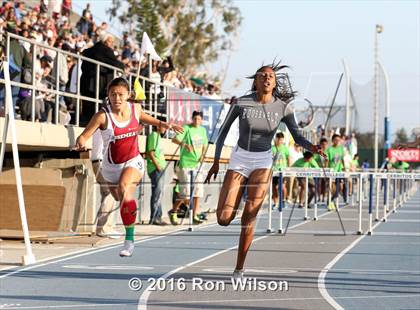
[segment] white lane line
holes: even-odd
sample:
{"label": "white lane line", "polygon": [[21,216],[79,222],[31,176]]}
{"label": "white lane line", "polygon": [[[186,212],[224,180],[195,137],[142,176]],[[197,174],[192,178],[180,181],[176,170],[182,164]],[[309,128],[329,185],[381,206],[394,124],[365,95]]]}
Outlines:
{"label": "white lane line", "polygon": [[[271,269],[261,269],[257,267],[258,268],[247,268],[246,271],[247,274],[253,274],[251,273],[261,274],[265,274],[263,273],[270,274],[284,274],[297,273],[298,271],[299,270],[283,269],[279,269],[275,270]],[[204,272],[223,273],[223,274],[230,273],[231,273],[233,269],[225,267],[215,268],[205,268],[201,270]]]}
{"label": "white lane line", "polygon": [[[347,247],[343,250],[331,261],[325,266],[321,272],[318,277],[318,289],[321,294],[324,298],[334,309],[339,310],[344,310],[344,308],[338,304],[332,296],[328,292],[325,285],[325,278],[329,270],[348,252],[362,240],[368,235],[364,234],[355,240]],[[378,222],[371,228],[373,232],[378,225],[384,222]]]}
{"label": "white lane line", "polygon": [[153,267],[146,266],[126,265],[93,265],[74,264],[70,265],[63,265],[62,268],[73,269],[79,269],[98,270],[152,270],[155,268]]}
{"label": "white lane line", "polygon": [[410,232],[376,232],[373,234],[381,236],[406,236],[419,237],[420,235],[420,233]]}
{"label": "white lane line", "polygon": [[[335,231],[329,230],[295,230],[288,233],[293,234],[302,234],[325,235],[332,235],[334,236],[339,235],[343,235],[343,231],[339,230],[333,230]],[[406,236],[419,237],[420,233],[414,232],[374,232],[374,235],[379,236]],[[358,235],[358,231],[346,231],[347,236],[348,235]]]}
{"label": "white lane line", "polygon": [[[179,267],[168,272],[156,279],[156,281],[163,280],[176,273],[184,269],[195,265],[199,263],[234,249],[239,245],[236,245],[231,247],[212,254],[195,261],[189,263],[185,265]],[[149,285],[142,293],[139,299],[138,306],[138,310],[146,310],[147,308],[148,299],[151,293],[150,289],[153,285]],[[303,222],[290,226],[289,229],[292,229],[299,226],[309,223],[308,221],[303,221]],[[252,243],[266,238],[274,234],[268,234],[255,239],[254,239]],[[319,218],[327,215],[332,213],[327,212],[320,215]],[[236,219],[236,221],[240,219]]]}
{"label": "white lane line", "polygon": [[[344,236],[343,231],[341,230],[294,230],[288,233],[293,234],[304,234],[323,235],[332,235],[337,236],[335,235],[340,235]],[[346,235],[349,236],[356,234],[357,234],[357,231],[354,231],[346,230]]]}
{"label": "white lane line", "polygon": [[[294,301],[323,300],[323,297],[294,297],[290,298],[284,298],[244,299],[212,300],[206,300],[164,301],[149,302],[150,305],[192,304],[198,304],[203,303],[209,304],[214,303],[249,302],[262,302],[285,301]],[[420,294],[400,295],[396,294],[394,295],[380,295],[358,296],[347,296],[337,297],[337,299],[365,299],[388,298],[419,298]],[[45,306],[14,307],[0,308],[1,309],[43,309],[66,308],[78,308],[82,305],[76,305],[73,304],[69,305]],[[128,305],[122,303],[120,304],[116,303],[110,304],[83,304],[83,308],[104,307],[112,307]]]}
{"label": "white lane line", "polygon": [[387,220],[388,224],[390,222],[407,223],[420,223],[420,220],[408,219],[391,219]]}
{"label": "white lane line", "polygon": [[[368,235],[364,234],[355,240],[347,247],[343,250],[332,260],[326,265],[320,273],[318,277],[318,289],[321,295],[334,309],[339,310],[344,310],[344,308],[339,305],[329,294],[326,288],[325,283],[325,278],[329,270],[348,252],[364,238]],[[383,222],[377,222],[372,228],[372,232],[378,225]]]}
{"label": "white lane line", "polygon": [[[33,265],[10,272],[0,276],[0,279],[25,271],[30,270],[49,265],[50,264],[66,261],[75,258],[81,257],[115,248],[120,247],[122,243],[120,240],[117,244],[105,245],[101,246],[94,250],[90,249],[85,249],[73,252],[43,259],[37,262],[45,262],[45,263]],[[154,237],[142,239],[134,242],[138,244],[159,239],[171,235],[176,235],[186,231],[186,227],[180,228],[171,232],[165,233],[162,235]],[[217,223],[214,223],[206,225],[199,227],[201,228],[206,228],[217,225]],[[62,257],[66,257],[62,259],[56,259]]]}

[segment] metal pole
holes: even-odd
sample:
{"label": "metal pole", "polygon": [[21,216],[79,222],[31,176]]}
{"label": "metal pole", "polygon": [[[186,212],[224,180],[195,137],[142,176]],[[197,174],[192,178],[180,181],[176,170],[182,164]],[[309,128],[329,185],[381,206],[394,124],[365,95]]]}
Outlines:
{"label": "metal pole", "polygon": [[[361,200],[359,200],[358,217],[358,232],[356,232],[360,235],[363,233],[362,228],[362,209],[363,201]],[[360,172],[359,179],[359,195],[362,196],[363,194],[363,186],[362,182],[363,178],[362,174]]]}
{"label": "metal pole", "polygon": [[[56,91],[58,91],[60,90],[59,77],[60,59],[60,53],[58,52],[56,56],[56,62],[57,66],[56,71],[56,77],[55,75],[56,80],[55,87],[56,87]],[[57,92],[55,95],[55,104],[54,123],[57,125],[59,122],[58,118],[59,114],[59,95]]]}
{"label": "metal pole", "polygon": [[378,130],[379,126],[379,105],[378,94],[379,90],[378,71],[378,34],[382,32],[380,25],[376,25],[375,31],[374,44],[374,168],[377,169],[378,167],[378,144],[379,134]]}
{"label": "metal pole", "polygon": [[[9,64],[10,61],[10,37],[8,32],[6,32],[6,59]],[[5,105],[6,107],[6,104]]]}
{"label": "metal pole", "polygon": [[339,178],[336,178],[335,181],[336,185],[336,189],[335,193],[336,197],[335,199],[336,209],[339,209],[339,188],[340,182]]}
{"label": "metal pole", "polygon": [[390,133],[391,132],[390,125],[390,94],[389,81],[389,77],[384,68],[382,63],[378,60],[378,66],[379,68],[382,72],[384,77],[385,83],[385,89],[386,93],[385,100],[385,107],[384,128],[384,142],[385,152],[384,157],[387,157],[388,150],[389,150],[391,146],[391,142]]}
{"label": "metal pole", "polygon": [[190,192],[189,211],[189,231],[193,231],[193,199],[194,181],[194,173],[191,169],[190,174]]}
{"label": "metal pole", "polygon": [[278,233],[282,234],[283,232],[283,223],[282,225],[283,219],[283,190],[282,186],[283,182],[283,176],[282,172],[280,172],[279,177],[279,216],[279,228]]}
{"label": "metal pole", "polygon": [[399,181],[399,207],[402,207],[403,201],[402,202],[403,198],[402,200],[403,190],[403,181],[401,178]]}
{"label": "metal pole", "polygon": [[380,185],[381,179],[379,178],[375,178],[376,180],[376,197],[375,214],[375,221],[379,221],[379,201]]}
{"label": "metal pole", "polygon": [[[96,98],[95,105],[95,113],[98,112],[99,108],[99,101],[98,103],[99,97],[99,90],[100,84],[99,86],[100,76],[100,67],[99,63],[96,67],[96,80],[95,87],[96,85],[95,96],[95,100]],[[91,104],[90,102],[89,104]]]}
{"label": "metal pole", "polygon": [[393,213],[396,213],[396,203],[397,205],[396,198],[397,182],[397,179],[393,179]]}
{"label": "metal pole", "polygon": [[344,185],[343,192],[345,203],[347,205],[348,205],[349,191],[349,180],[348,178],[344,178],[344,182],[343,187]]}
{"label": "metal pole", "polygon": [[373,174],[370,174],[369,177],[369,181],[370,185],[369,190],[369,226],[368,235],[372,235],[372,215],[373,197],[373,193],[374,181]]}
{"label": "metal pole", "polygon": [[382,221],[385,222],[387,221],[387,212],[388,194],[388,178],[384,179],[384,193],[383,210],[383,217]]}
{"label": "metal pole", "polygon": [[314,220],[315,222],[318,218],[317,213],[318,195],[318,178],[314,178],[315,189],[314,202]]}
{"label": "metal pole", "polygon": [[33,88],[32,87],[31,94],[31,121],[34,122],[35,122],[35,115],[36,95],[36,91],[34,90],[36,78],[35,77],[35,73],[36,53],[36,45],[33,45],[32,64],[32,69],[31,84]]}
{"label": "metal pole", "polygon": [[[327,207],[329,203],[332,202],[332,177],[329,177],[328,182],[328,186],[329,190],[328,191],[328,196]],[[328,206],[327,209],[329,211],[330,211]]]}
{"label": "metal pole", "polygon": [[305,192],[304,199],[305,199],[304,208],[304,220],[308,220],[309,216],[308,218],[308,178],[306,175],[305,180],[305,184],[304,188]]}
{"label": "metal pole", "polygon": [[269,195],[268,212],[268,224],[267,233],[271,233],[272,231],[272,198],[273,188],[272,179],[271,177],[269,188]]}
{"label": "metal pole", "polygon": [[2,170],[3,168],[4,158],[6,146],[8,132],[9,122],[9,118],[8,114],[5,114],[5,119],[4,123],[2,140],[0,152],[0,173],[4,170]]}
{"label": "metal pole", "polygon": [[80,62],[80,58],[77,58],[77,64],[76,62],[77,68],[76,67],[77,83],[77,87],[76,92],[77,90],[76,107],[75,124],[78,128],[79,127],[80,117],[80,86],[81,80],[79,77],[79,69],[81,69]]}
{"label": "metal pole", "polygon": [[344,68],[344,72],[346,79],[346,104],[345,123],[345,134],[347,137],[350,133],[351,112],[351,104],[350,85],[350,81],[351,83],[348,67],[345,60],[346,59],[342,59],[343,66]]}
{"label": "metal pole", "polygon": [[359,190],[356,189],[356,199],[358,203],[361,198],[359,194]]}

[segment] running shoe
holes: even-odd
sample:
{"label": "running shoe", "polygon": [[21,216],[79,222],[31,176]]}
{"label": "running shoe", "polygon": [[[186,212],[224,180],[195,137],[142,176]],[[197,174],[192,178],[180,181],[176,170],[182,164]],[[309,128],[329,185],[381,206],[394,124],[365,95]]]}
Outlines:
{"label": "running shoe", "polygon": [[172,225],[179,225],[178,217],[176,212],[169,211],[168,213],[170,221]]}
{"label": "running shoe", "polygon": [[196,214],[193,218],[193,224],[202,224],[203,222]]}
{"label": "running shoe", "polygon": [[120,257],[131,257],[134,251],[134,242],[130,240],[125,240],[123,249],[119,252]]}
{"label": "running shoe", "polygon": [[331,202],[327,205],[327,209],[330,211],[332,211],[336,210],[336,207],[334,203],[332,202]]}
{"label": "running shoe", "polygon": [[235,269],[232,275],[232,279],[237,280],[242,280],[244,277],[244,270],[239,270]]}

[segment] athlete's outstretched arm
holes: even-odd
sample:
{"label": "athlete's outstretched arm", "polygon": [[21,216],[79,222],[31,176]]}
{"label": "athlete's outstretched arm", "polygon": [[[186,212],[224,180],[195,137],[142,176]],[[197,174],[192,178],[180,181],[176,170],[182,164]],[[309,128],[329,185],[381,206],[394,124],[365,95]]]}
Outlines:
{"label": "athlete's outstretched arm", "polygon": [[166,129],[171,129],[175,131],[177,133],[182,133],[183,131],[183,127],[176,124],[165,122],[163,122],[142,111],[141,112],[140,121],[145,124],[146,124],[158,127],[162,127]]}
{"label": "athlete's outstretched arm", "polygon": [[98,128],[105,124],[106,118],[105,113],[102,111],[97,111],[91,119],[88,124],[83,131],[76,140],[75,144],[74,149],[80,151],[86,151],[86,147],[85,146],[86,142],[94,133]]}

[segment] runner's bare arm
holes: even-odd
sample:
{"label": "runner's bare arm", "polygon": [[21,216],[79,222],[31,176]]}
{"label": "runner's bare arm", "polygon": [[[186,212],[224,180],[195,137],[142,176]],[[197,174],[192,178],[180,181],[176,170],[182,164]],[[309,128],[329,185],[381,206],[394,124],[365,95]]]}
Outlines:
{"label": "runner's bare arm", "polygon": [[182,133],[183,131],[183,127],[173,123],[163,122],[155,118],[140,110],[140,120],[142,123],[158,127],[163,127],[163,128],[175,131],[177,133]]}

